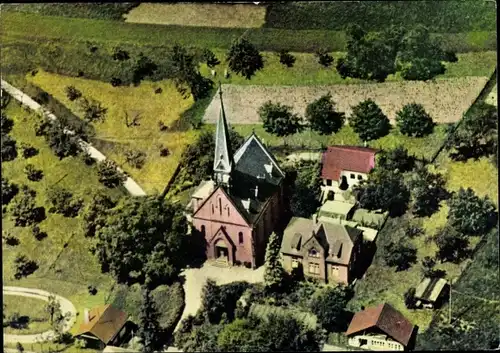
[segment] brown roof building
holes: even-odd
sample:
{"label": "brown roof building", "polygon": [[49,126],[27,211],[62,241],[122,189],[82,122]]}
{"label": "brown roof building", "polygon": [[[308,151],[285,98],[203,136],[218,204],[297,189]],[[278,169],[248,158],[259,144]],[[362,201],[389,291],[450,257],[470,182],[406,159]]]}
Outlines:
{"label": "brown roof building", "polygon": [[128,319],[128,315],[124,312],[108,304],[94,308],[89,311],[85,310],[84,316],[84,320],[75,336],[81,336],[86,338],[97,339],[104,345],[112,344],[119,335]]}
{"label": "brown roof building", "polygon": [[345,334],[350,338],[348,343],[353,346],[377,350],[405,350],[409,346],[415,327],[398,311],[390,305],[385,303],[362,311],[355,314]]}

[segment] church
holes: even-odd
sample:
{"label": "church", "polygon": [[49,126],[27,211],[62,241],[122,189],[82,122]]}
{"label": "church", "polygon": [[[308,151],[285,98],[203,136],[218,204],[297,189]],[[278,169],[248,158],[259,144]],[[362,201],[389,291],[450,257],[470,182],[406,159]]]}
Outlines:
{"label": "church", "polygon": [[275,159],[254,132],[250,135],[235,153],[231,150],[228,126],[222,99],[222,92],[219,90],[221,106],[216,128],[213,173],[212,179],[204,181],[196,188],[188,205],[187,210],[192,227],[202,234],[206,241],[206,258],[225,265],[242,265],[256,269],[264,263],[266,247],[269,236],[283,220],[287,208],[284,193],[284,173]]}

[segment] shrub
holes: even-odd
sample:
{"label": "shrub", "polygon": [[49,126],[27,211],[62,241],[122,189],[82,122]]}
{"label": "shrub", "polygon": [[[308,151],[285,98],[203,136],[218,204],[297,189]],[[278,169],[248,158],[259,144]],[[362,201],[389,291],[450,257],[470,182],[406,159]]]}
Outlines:
{"label": "shrub", "polygon": [[36,156],[37,154],[38,156],[39,150],[32,146],[25,144],[23,144],[21,145],[23,156],[26,159]]}
{"label": "shrub", "polygon": [[279,57],[280,63],[290,68],[293,67],[294,63],[295,63],[296,59],[292,54],[290,54],[288,50],[282,50],[278,53]]}
{"label": "shrub", "polygon": [[161,94],[163,91],[161,87],[160,88],[156,88],[154,92],[156,93],[154,94]]}
{"label": "shrub", "polygon": [[19,189],[17,185],[13,183],[10,183],[8,179],[2,177],[1,180],[2,201],[2,205],[6,205],[16,196],[19,191]]}
{"label": "shrub", "polygon": [[2,235],[2,239],[6,241],[4,242],[9,246],[16,246],[20,244],[19,238],[18,238],[7,233],[6,235]]}
{"label": "shrub", "polygon": [[368,141],[377,139],[387,135],[391,128],[389,120],[387,117],[373,100],[369,99],[360,103],[352,108],[352,115],[349,121],[349,125],[353,127],[353,129],[363,141]]}
{"label": "shrub", "polygon": [[77,156],[80,152],[80,148],[77,137],[66,133],[63,125],[58,121],[48,123],[45,127],[44,127],[42,131],[50,147],[53,151],[55,155],[62,159],[69,156]]}
{"label": "shrub", "polygon": [[408,269],[411,265],[411,263],[415,263],[417,258],[417,249],[413,245],[406,241],[400,242],[394,242],[392,241],[386,245],[384,249],[384,259],[387,265],[396,267],[396,271],[402,271]]}
{"label": "shrub", "polygon": [[82,97],[82,92],[74,87],[75,86],[67,86],[65,89],[66,94],[67,98],[71,101],[73,101]]}
{"label": "shrub", "polygon": [[51,213],[61,214],[66,217],[76,217],[83,204],[83,199],[73,199],[72,193],[65,189],[56,185],[48,189],[47,195],[48,201],[52,206],[49,210],[50,214]]}
{"label": "shrub", "polygon": [[137,151],[129,150],[125,152],[126,162],[132,167],[137,169],[141,169],[144,165],[146,161],[146,154],[141,151]]}
{"label": "shrub", "polygon": [[42,231],[41,231],[39,226],[34,226],[32,229],[32,233],[36,240],[40,241],[47,237],[47,233]]}
{"label": "shrub", "polygon": [[118,78],[114,77],[113,77],[110,82],[113,87],[116,87],[121,85],[122,84],[122,80]]}
{"label": "shrub", "polygon": [[169,156],[171,154],[169,149],[166,147],[161,147],[160,150],[160,156],[163,157]]}
{"label": "shrub", "polygon": [[101,103],[93,99],[82,98],[80,101],[80,108],[83,112],[85,121],[92,122],[98,121],[103,122],[105,118],[107,112],[107,108],[102,107]]}
{"label": "shrub", "polygon": [[15,259],[14,262],[14,278],[18,280],[22,278],[22,277],[26,277],[32,274],[38,269],[38,265],[35,261],[31,260],[30,260],[24,255],[18,254]]}
{"label": "shrub", "polygon": [[324,67],[328,67],[331,66],[334,61],[333,57],[329,54],[327,50],[323,48],[319,48],[315,53],[315,54],[318,59],[318,63]]}
{"label": "shrub", "polygon": [[36,207],[35,201],[36,193],[35,191],[23,185],[20,190],[20,193],[14,198],[14,202],[11,206],[11,214],[12,218],[17,226],[25,227],[42,221],[45,217],[45,209],[42,207]]}
{"label": "shrub", "polygon": [[202,56],[202,60],[206,62],[206,63],[209,68],[213,68],[216,66],[220,64],[220,62],[213,52],[210,50],[206,48],[203,51]]}
{"label": "shrub", "polygon": [[158,122],[159,130],[163,132],[168,130],[168,126],[164,124],[163,120]]}
{"label": "shrub", "polygon": [[117,48],[114,49],[114,51],[112,55],[113,60],[121,61],[125,61],[130,59],[130,56],[128,52],[124,50],[117,47]]}
{"label": "shrub", "polygon": [[94,165],[96,162],[96,160],[95,159],[91,157],[90,153],[86,152],[88,151],[83,151],[81,154],[81,158],[85,165],[90,166]]}
{"label": "shrub", "polygon": [[1,138],[1,156],[2,162],[13,161],[17,156],[16,140],[11,137],[10,135],[2,133]]}
{"label": "shrub", "polygon": [[41,170],[36,169],[33,164],[27,164],[24,169],[24,173],[25,173],[28,179],[28,180],[36,182],[41,180],[43,177],[43,171]]}
{"label": "shrub", "polygon": [[396,114],[396,123],[402,134],[409,136],[420,137],[426,136],[432,133],[434,128],[435,124],[429,114],[426,112],[421,104],[412,103],[406,105],[400,110]]}
{"label": "shrub", "polygon": [[116,163],[108,159],[106,159],[97,163],[98,168],[98,174],[100,182],[107,187],[111,188],[115,188],[122,185],[125,180],[126,180],[126,176],[122,172],[118,171]]}
{"label": "shrub", "polygon": [[6,114],[5,114],[4,111],[0,112],[1,122],[1,133],[4,134],[8,134],[12,130],[14,123],[14,122],[12,119],[8,118]]}

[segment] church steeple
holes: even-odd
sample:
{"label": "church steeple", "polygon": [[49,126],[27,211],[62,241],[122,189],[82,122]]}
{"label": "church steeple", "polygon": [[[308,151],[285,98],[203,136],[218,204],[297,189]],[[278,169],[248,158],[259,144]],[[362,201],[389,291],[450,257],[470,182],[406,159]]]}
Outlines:
{"label": "church steeple", "polygon": [[219,184],[228,185],[233,165],[233,157],[230,144],[229,133],[222,98],[222,90],[220,82],[219,83],[220,106],[221,105],[219,116],[216,129],[215,144],[214,166],[213,167],[215,181]]}

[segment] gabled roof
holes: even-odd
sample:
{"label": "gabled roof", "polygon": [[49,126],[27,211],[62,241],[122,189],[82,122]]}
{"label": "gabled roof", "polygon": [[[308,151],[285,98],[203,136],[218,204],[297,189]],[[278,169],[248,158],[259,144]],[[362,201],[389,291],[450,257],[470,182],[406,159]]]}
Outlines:
{"label": "gabled roof", "polygon": [[350,171],[368,174],[374,165],[374,157],[378,150],[370,148],[354,146],[331,146],[322,154],[322,170],[321,175],[323,179],[339,180],[342,171]]}
{"label": "gabled roof", "polygon": [[108,304],[94,308],[89,311],[89,322],[81,324],[76,336],[89,333],[100,339],[103,343],[108,344],[116,336],[126,323],[128,316],[126,313]]}
{"label": "gabled roof", "polygon": [[447,283],[447,281],[443,278],[427,278],[422,281],[416,289],[415,296],[416,299],[424,300],[432,302],[435,302],[441,293]]}
{"label": "gabled roof", "polygon": [[375,327],[379,329],[392,338],[405,346],[407,346],[411,338],[414,328],[414,326],[398,311],[389,304],[385,303],[374,307],[369,308],[355,314],[345,334],[349,336],[368,329]]}

